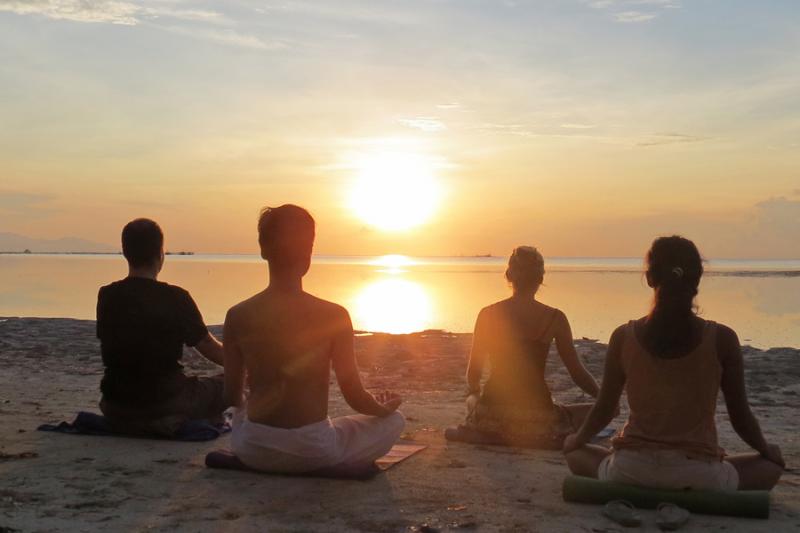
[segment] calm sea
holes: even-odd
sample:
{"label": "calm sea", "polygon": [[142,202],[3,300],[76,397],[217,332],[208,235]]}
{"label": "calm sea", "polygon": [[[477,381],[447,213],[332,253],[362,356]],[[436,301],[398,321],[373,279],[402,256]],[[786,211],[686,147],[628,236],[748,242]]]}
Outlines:
{"label": "calm sea", "polygon": [[[356,329],[400,333],[431,329],[470,332],[479,308],[510,295],[504,278],[505,258],[421,258],[400,256],[360,257],[317,256],[304,284],[309,292],[344,305],[350,311]],[[709,261],[698,301],[702,316],[731,325],[739,334],[742,342],[760,347],[800,346],[800,261]],[[0,255],[0,316],[64,317],[94,319],[97,288],[127,274],[125,260],[118,255]],[[641,274],[641,258],[552,258],[547,260],[545,284],[538,296],[541,301],[563,309],[572,323],[575,336],[606,340],[616,326],[647,311],[652,295]],[[266,266],[258,257],[241,255],[168,256],[161,279],[184,287],[192,293],[209,325],[221,323],[228,307],[262,289],[268,280]]]}

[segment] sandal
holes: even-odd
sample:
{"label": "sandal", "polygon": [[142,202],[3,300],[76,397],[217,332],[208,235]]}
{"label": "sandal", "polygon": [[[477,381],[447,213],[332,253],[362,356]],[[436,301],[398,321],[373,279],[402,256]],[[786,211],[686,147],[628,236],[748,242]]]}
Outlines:
{"label": "sandal", "polygon": [[606,504],[603,509],[602,514],[611,520],[625,527],[637,527],[641,525],[642,521],[640,515],[636,512],[636,508],[629,502],[625,500],[614,500]]}
{"label": "sandal", "polygon": [[673,531],[678,529],[685,525],[690,516],[689,511],[672,503],[660,503],[657,508],[656,523],[659,528],[664,531]]}

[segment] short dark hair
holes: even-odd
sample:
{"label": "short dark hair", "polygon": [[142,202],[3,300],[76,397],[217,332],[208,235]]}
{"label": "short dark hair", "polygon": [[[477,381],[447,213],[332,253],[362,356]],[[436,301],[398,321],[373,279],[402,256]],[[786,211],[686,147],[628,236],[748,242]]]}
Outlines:
{"label": "short dark hair", "polygon": [[123,254],[131,267],[141,267],[149,265],[160,258],[164,240],[163,233],[160,227],[155,221],[145,218],[137,218],[124,226],[121,237]]}
{"label": "short dark hair", "polygon": [[315,221],[309,212],[304,208],[291,204],[286,204],[275,208],[267,207],[262,210],[258,222],[259,243],[262,250],[262,256],[270,262],[280,267],[294,266],[308,261],[312,252],[315,235]]}

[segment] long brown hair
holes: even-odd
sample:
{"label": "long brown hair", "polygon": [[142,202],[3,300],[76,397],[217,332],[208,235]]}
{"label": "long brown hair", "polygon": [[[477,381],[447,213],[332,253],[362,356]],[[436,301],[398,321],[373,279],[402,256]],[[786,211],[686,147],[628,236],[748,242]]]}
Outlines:
{"label": "long brown hair", "polygon": [[648,317],[643,340],[650,351],[656,355],[680,354],[688,352],[692,348],[693,338],[692,326],[696,311],[694,299],[698,292],[699,283],[703,273],[703,260],[694,242],[680,236],[658,237],[653,243],[646,257],[648,279],[655,292],[653,305]]}

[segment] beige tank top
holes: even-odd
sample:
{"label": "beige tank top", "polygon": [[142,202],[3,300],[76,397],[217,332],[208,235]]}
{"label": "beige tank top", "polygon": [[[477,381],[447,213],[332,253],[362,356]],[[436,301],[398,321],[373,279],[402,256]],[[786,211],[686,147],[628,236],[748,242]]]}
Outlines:
{"label": "beige tank top", "polygon": [[676,449],[685,451],[689,457],[707,459],[712,458],[719,459],[725,454],[718,444],[715,417],[717,398],[720,387],[722,369],[716,350],[716,322],[705,321],[701,342],[693,351],[679,358],[667,359],[654,356],[644,349],[635,334],[633,320],[628,325],[621,357],[626,379],[625,388],[630,409],[629,417],[620,435],[613,440],[614,448]]}

